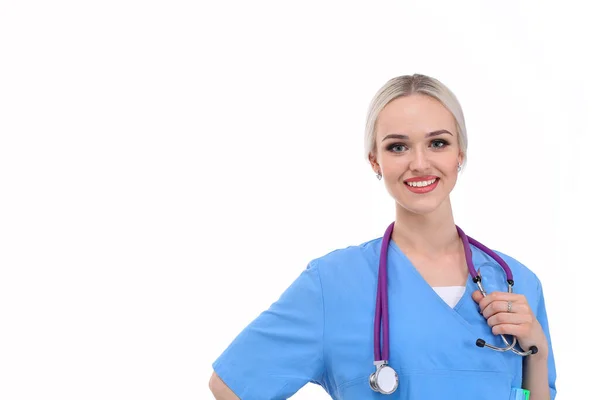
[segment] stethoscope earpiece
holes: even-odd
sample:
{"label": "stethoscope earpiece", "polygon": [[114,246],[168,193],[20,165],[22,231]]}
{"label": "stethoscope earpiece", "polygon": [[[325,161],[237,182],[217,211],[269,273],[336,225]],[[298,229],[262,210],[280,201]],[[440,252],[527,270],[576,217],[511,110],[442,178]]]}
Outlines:
{"label": "stethoscope earpiece", "polygon": [[535,345],[530,347],[529,351],[525,352],[520,351],[515,349],[514,347],[516,344],[516,338],[513,337],[513,343],[505,348],[500,348],[486,343],[484,339],[478,338],[476,342],[476,346],[482,348],[487,347],[500,352],[509,351],[509,350],[516,354],[521,356],[525,356],[532,355],[538,353],[539,349]]}

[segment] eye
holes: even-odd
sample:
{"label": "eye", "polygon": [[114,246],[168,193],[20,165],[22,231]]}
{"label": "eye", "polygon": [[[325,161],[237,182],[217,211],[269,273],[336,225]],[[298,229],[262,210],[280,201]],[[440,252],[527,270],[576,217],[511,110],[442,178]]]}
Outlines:
{"label": "eye", "polygon": [[395,143],[387,146],[387,150],[392,152],[397,153],[401,152],[406,151],[407,147],[406,145],[399,143]]}
{"label": "eye", "polygon": [[449,145],[449,144],[446,140],[440,139],[436,139],[431,142],[431,146],[436,149],[440,149],[445,147]]}

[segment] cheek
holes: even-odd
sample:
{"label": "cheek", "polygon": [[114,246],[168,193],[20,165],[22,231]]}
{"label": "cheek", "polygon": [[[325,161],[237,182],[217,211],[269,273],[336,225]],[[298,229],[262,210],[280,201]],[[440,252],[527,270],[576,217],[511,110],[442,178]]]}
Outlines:
{"label": "cheek", "polygon": [[458,168],[460,163],[458,155],[453,155],[448,157],[443,160],[440,160],[439,168],[441,168],[446,175],[455,176],[458,174]]}
{"label": "cheek", "polygon": [[380,156],[380,164],[385,170],[389,172],[394,171],[400,171],[408,167],[408,162],[406,157],[403,157],[396,154],[392,154],[388,151],[379,152]]}

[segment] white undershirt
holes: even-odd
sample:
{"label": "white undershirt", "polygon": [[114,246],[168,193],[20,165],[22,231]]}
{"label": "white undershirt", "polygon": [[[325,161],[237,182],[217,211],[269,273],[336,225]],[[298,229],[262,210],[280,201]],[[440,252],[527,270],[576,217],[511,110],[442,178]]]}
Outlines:
{"label": "white undershirt", "polygon": [[465,290],[465,286],[445,286],[443,287],[432,287],[436,292],[451,308],[454,308],[458,302],[464,294]]}

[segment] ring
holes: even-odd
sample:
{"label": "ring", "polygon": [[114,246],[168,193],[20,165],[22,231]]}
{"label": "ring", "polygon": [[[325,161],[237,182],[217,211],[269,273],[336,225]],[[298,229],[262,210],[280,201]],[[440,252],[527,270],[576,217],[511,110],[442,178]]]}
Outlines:
{"label": "ring", "polygon": [[512,310],[512,301],[508,301],[507,304],[507,312],[509,312],[509,314]]}

